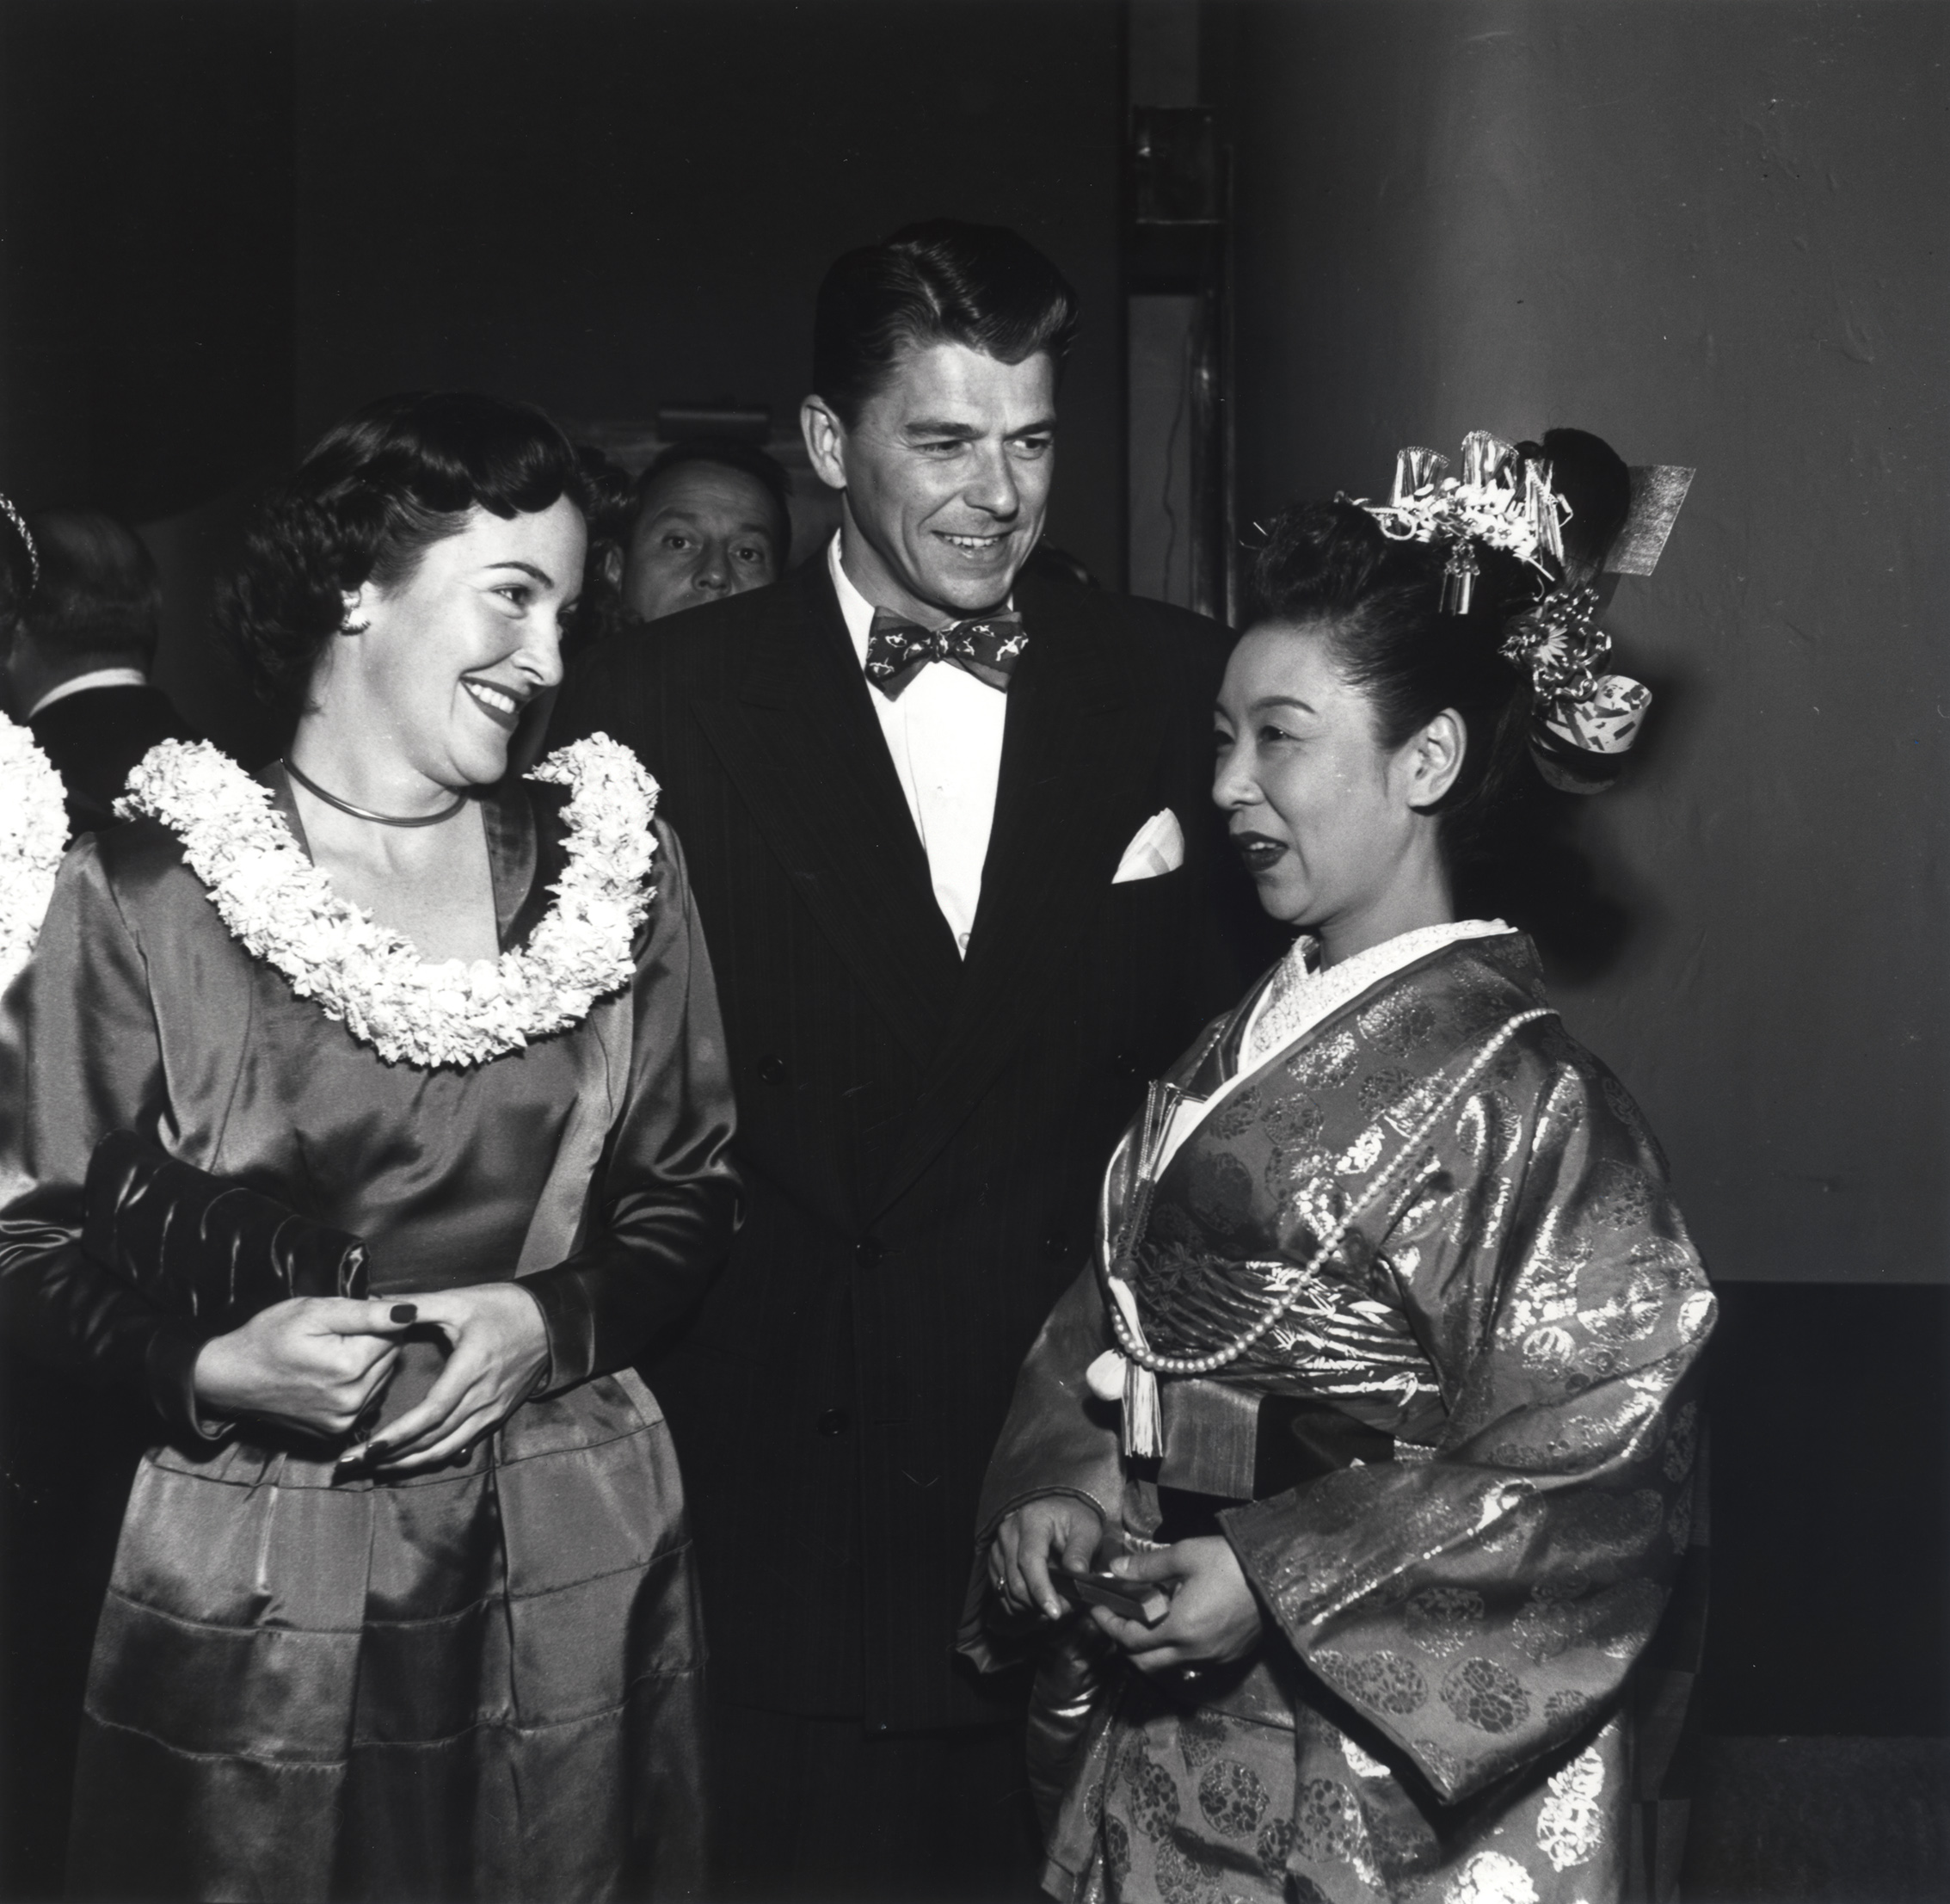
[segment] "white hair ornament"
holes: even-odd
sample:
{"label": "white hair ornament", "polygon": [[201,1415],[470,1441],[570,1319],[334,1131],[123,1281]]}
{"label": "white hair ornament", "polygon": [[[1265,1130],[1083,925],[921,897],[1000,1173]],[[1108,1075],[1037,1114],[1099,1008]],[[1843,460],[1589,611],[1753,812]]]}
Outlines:
{"label": "white hair ornament", "polygon": [[1474,546],[1479,544],[1511,554],[1549,580],[1555,579],[1546,560],[1562,564],[1562,524],[1570,519],[1570,507],[1550,486],[1549,464],[1520,458],[1515,446],[1485,431],[1473,431],[1462,440],[1461,478],[1447,476],[1449,459],[1430,448],[1408,447],[1398,452],[1393,484],[1387,504],[1360,502],[1391,539],[1447,545],[1442,607],[1458,615],[1468,613],[1478,570]]}
{"label": "white hair ornament", "polygon": [[[1609,781],[1642,729],[1652,691],[1631,677],[1600,671],[1611,650],[1610,638],[1597,625],[1598,595],[1582,577],[1567,577],[1563,529],[1574,512],[1553,486],[1549,460],[1521,454],[1514,445],[1486,431],[1472,431],[1462,440],[1460,476],[1449,476],[1449,459],[1426,447],[1399,449],[1388,502],[1358,502],[1390,539],[1445,545],[1441,609],[1459,615],[1469,613],[1479,570],[1478,545],[1500,550],[1535,570],[1547,584],[1536,604],[1513,620],[1499,652],[1530,676],[1535,706],[1532,751],[1547,781],[1567,791],[1590,792]],[[1604,566],[1613,573],[1650,574],[1659,558],[1695,473],[1688,467],[1659,465],[1631,470],[1631,510]]]}

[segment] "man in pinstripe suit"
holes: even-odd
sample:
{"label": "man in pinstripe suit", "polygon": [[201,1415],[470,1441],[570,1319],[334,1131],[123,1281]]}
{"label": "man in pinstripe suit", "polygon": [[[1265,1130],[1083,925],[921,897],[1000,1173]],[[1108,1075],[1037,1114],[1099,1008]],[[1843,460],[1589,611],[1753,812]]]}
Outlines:
{"label": "man in pinstripe suit", "polygon": [[723,1277],[685,1334],[647,1371],[673,1422],[692,1503],[710,1644],[721,1890],[749,1899],[1029,1896],[1037,1869],[1020,1767],[1021,1687],[979,1684],[953,1656],[980,1481],[1026,1346],[1090,1247],[1104,1162],[1144,1084],[1241,985],[1209,904],[1210,709],[1227,641],[1219,627],[1178,610],[1018,574],[1040,535],[1054,465],[1055,386],[1074,322],[1073,294],[1049,262],[1012,231],[938,220],[840,259],[821,288],[805,430],[814,468],[844,499],[840,534],[784,584],[670,618],[639,641],[600,648],[568,686],[557,736],[606,730],[641,752],[685,842],[732,1045],[749,1212]]}

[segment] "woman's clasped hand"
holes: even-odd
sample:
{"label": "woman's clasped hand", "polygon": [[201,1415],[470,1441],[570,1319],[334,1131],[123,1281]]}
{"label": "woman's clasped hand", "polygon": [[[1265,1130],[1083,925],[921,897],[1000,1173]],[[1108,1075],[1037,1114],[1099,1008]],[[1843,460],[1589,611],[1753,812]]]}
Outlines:
{"label": "woman's clasped hand", "polygon": [[341,1463],[363,1463],[384,1475],[401,1474],[431,1468],[461,1454],[506,1418],[534,1389],[547,1371],[550,1349],[540,1309],[533,1297],[514,1282],[472,1286],[415,1298],[419,1321],[441,1332],[450,1351],[443,1370],[425,1397],[384,1427],[384,1435],[345,1452]]}
{"label": "woman's clasped hand", "polygon": [[[1144,1672],[1178,1671],[1227,1664],[1252,1653],[1264,1627],[1258,1604],[1228,1541],[1220,1535],[1184,1539],[1167,1547],[1121,1554],[1109,1562],[1108,1571],[1123,1580],[1155,1584],[1170,1595],[1170,1610],[1154,1625],[1118,1616],[1102,1605],[1090,1609],[1091,1619]],[[1104,1537],[1104,1523],[1094,1507],[1073,1496],[1048,1496],[1025,1503],[1002,1520],[992,1545],[990,1576],[1006,1611],[1018,1617],[1032,1610],[1055,1621],[1074,1611],[1051,1579],[1053,1566],[1077,1573],[1092,1568]]]}
{"label": "woman's clasped hand", "polygon": [[1257,1600],[1228,1540],[1216,1535],[1190,1537],[1157,1550],[1129,1554],[1112,1561],[1110,1570],[1125,1579],[1156,1583],[1171,1593],[1170,1611],[1155,1626],[1119,1617],[1101,1607],[1092,1610],[1094,1622],[1129,1655],[1132,1665],[1147,1673],[1199,1669],[1231,1663],[1252,1653],[1261,1638],[1264,1624]]}
{"label": "woman's clasped hand", "polygon": [[339,1457],[341,1466],[364,1465],[384,1473],[403,1473],[432,1467],[461,1454],[496,1426],[532,1390],[549,1363],[546,1330],[533,1297],[514,1283],[464,1288],[412,1299],[293,1298],[261,1311],[238,1328],[204,1344],[195,1364],[194,1383],[199,1404],[207,1416],[226,1420],[246,1416],[306,1435],[335,1440],[353,1434],[382,1398],[397,1367],[402,1340],[410,1329],[432,1328],[444,1338],[448,1353],[444,1369],[427,1395],[377,1437],[348,1447]]}
{"label": "woman's clasped hand", "polygon": [[194,1377],[197,1400],[205,1415],[226,1420],[248,1415],[286,1429],[330,1439],[347,1435],[382,1391],[397,1361],[399,1339],[415,1320],[411,1306],[375,1299],[293,1298],[262,1309],[237,1329],[206,1342],[197,1355]]}
{"label": "woman's clasped hand", "polygon": [[1051,1581],[1050,1568],[1055,1564],[1076,1572],[1090,1569],[1104,1537],[1104,1520],[1093,1507],[1073,1495],[1051,1495],[1032,1500],[1009,1513],[1000,1525],[991,1548],[990,1577],[1006,1611],[1019,1617],[1033,1609],[1048,1620],[1058,1619],[1071,1609]]}

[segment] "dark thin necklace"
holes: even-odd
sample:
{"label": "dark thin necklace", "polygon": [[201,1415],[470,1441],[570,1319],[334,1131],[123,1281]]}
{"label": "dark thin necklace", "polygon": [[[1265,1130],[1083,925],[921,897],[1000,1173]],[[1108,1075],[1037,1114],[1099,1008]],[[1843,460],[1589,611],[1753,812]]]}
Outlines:
{"label": "dark thin necklace", "polygon": [[335,795],[311,779],[287,757],[281,763],[288,773],[302,786],[330,806],[354,817],[395,828],[422,828],[440,824],[458,814],[467,804],[467,795],[458,795],[449,808],[426,816],[403,817],[386,815],[356,805]]}

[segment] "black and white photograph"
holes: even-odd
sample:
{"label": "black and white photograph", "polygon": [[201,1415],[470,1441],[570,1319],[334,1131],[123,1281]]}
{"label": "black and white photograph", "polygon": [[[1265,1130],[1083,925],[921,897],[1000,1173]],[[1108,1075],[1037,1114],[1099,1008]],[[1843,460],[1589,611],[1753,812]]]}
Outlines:
{"label": "black and white photograph", "polygon": [[1950,0],[0,0],[0,1904],[1924,1904],[1950,1885]]}

